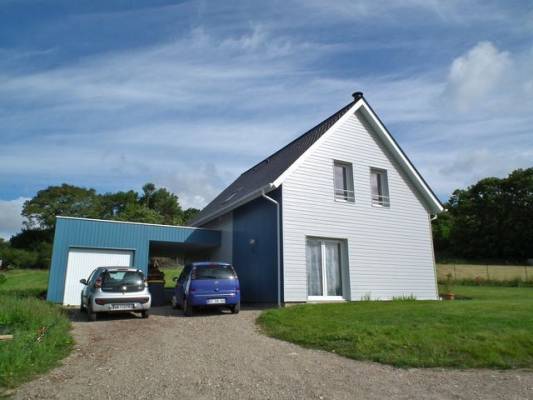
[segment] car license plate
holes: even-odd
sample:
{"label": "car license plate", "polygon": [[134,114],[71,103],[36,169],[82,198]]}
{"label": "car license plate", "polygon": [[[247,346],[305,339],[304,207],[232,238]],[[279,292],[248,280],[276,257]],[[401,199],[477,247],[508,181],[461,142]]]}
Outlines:
{"label": "car license plate", "polygon": [[129,310],[134,308],[134,305],[132,304],[127,303],[125,304],[114,304],[111,306],[112,310]]}
{"label": "car license plate", "polygon": [[207,304],[225,304],[226,302],[227,301],[223,298],[218,298],[220,299],[209,299],[207,300]]}

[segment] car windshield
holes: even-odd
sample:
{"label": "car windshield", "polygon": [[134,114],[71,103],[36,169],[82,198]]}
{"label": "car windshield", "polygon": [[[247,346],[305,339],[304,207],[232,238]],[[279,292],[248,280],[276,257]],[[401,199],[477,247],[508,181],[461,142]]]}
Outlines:
{"label": "car windshield", "polygon": [[235,275],[234,271],[232,267],[228,265],[221,265],[213,264],[215,265],[196,266],[191,277],[196,280],[201,279],[235,279]]}
{"label": "car windshield", "polygon": [[144,277],[142,273],[138,271],[131,271],[118,270],[114,271],[106,271],[103,276],[102,290],[106,291],[112,291],[116,289],[120,289],[120,291],[125,291],[130,290],[134,288],[140,290],[144,289]]}

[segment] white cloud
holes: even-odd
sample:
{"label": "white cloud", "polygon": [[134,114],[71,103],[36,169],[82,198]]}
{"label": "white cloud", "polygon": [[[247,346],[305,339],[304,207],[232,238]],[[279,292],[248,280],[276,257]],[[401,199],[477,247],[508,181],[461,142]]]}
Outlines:
{"label": "white cloud", "polygon": [[407,0],[399,1],[379,0],[338,0],[334,1],[322,0],[299,0],[302,5],[313,8],[330,17],[345,18],[361,20],[371,17],[379,16],[381,21],[385,20],[399,24],[405,24],[406,19],[397,17],[403,12],[407,18],[413,18],[418,14],[434,17],[447,22],[464,23],[475,20],[492,21],[499,21],[505,18],[505,11],[485,1],[474,1],[466,2],[458,0]]}
{"label": "white cloud", "polygon": [[[37,73],[0,75],[0,98],[10,99],[6,106],[16,103],[18,107],[0,115],[0,126],[5,137],[0,165],[5,175],[40,176],[56,183],[64,181],[97,187],[110,186],[108,182],[121,182],[121,188],[127,185],[139,185],[149,180],[168,186],[179,194],[185,206],[202,207],[242,171],[334,111],[332,104],[342,105],[350,100],[349,92],[305,73],[308,64],[337,50],[339,46],[291,40],[283,36],[272,34],[265,26],[252,24],[247,33],[217,37],[200,27],[172,42],[148,48],[87,58],[70,65]],[[22,132],[35,132],[29,140]],[[32,161],[26,157],[31,145]],[[285,113],[290,108],[294,113]]]}
{"label": "white cloud", "polygon": [[7,240],[13,235],[17,233],[21,230],[22,226],[23,219],[21,215],[22,208],[25,201],[30,199],[21,197],[13,200],[0,200],[0,237],[1,237]]}
{"label": "white cloud", "polygon": [[480,42],[466,54],[457,58],[452,62],[448,78],[449,82],[449,96],[460,111],[469,111],[479,103],[487,100],[488,96],[499,95],[505,90],[504,85],[506,76],[512,75],[512,62],[510,54],[505,51],[499,51],[491,42]]}

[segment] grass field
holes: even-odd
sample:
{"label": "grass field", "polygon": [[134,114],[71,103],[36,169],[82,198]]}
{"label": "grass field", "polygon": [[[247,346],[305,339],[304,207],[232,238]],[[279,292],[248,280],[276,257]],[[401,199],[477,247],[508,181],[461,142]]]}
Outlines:
{"label": "grass field", "polygon": [[337,304],[305,305],[265,311],[257,321],[266,334],[307,347],[318,348],[359,360],[369,360],[399,366],[421,367],[496,368],[533,368],[533,288],[472,287],[454,286],[455,294],[472,300],[440,301],[427,301],[357,302]]}
{"label": "grass field", "polygon": [[4,274],[7,280],[0,285],[0,334],[10,334],[14,336],[14,340],[6,341],[0,341],[0,398],[3,390],[14,387],[21,383],[30,379],[35,375],[44,372],[53,367],[70,352],[72,341],[70,333],[70,322],[67,315],[60,307],[41,300],[37,297],[46,290],[48,272],[40,270],[13,270]]}
{"label": "grass field", "polygon": [[171,288],[175,287],[175,281],[172,279],[175,277],[179,277],[180,274],[182,270],[182,267],[175,267],[171,268],[161,268],[161,271],[164,272],[165,276],[165,287],[167,288]]}
{"label": "grass field", "polygon": [[20,270],[11,270],[2,274],[6,277],[6,281],[2,284],[0,284],[0,294],[21,295],[27,295],[36,297],[46,291],[48,282],[48,270],[18,269]]}

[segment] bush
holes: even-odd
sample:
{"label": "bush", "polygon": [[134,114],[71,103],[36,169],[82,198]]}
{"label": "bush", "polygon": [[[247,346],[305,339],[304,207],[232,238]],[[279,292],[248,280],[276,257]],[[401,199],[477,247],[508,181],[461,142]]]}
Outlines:
{"label": "bush", "polygon": [[[489,280],[478,278],[472,279],[464,279],[452,280],[450,281],[452,284],[466,286],[490,286],[495,287],[499,286],[504,287],[533,287],[533,280],[524,281],[520,279],[508,280]],[[439,280],[438,284],[444,285],[448,284],[448,280]]]}

